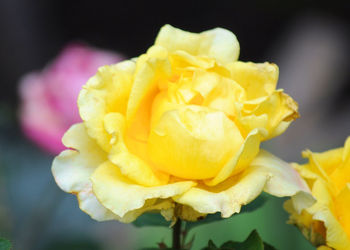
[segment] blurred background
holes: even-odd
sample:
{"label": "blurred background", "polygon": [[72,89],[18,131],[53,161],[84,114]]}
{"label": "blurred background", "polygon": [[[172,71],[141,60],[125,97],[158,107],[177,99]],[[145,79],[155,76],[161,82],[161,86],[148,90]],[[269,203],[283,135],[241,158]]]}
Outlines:
{"label": "blurred background", "polygon": [[[56,148],[51,148],[40,139],[40,125],[43,129],[63,123],[61,127],[46,132],[45,138],[49,138],[75,118],[59,120],[60,115],[67,113],[67,105],[59,102],[60,80],[51,85],[49,92],[59,110],[54,116],[46,115],[47,107],[51,105],[44,102],[32,103],[29,96],[23,94],[33,78],[45,83],[45,78],[62,70],[74,75],[81,86],[79,79],[93,75],[90,71],[72,72],[55,61],[75,60],[67,50],[67,43],[72,46],[99,49],[98,55],[88,56],[84,63],[97,57],[95,64],[135,57],[146,51],[153,43],[159,28],[166,23],[185,30],[198,32],[217,27],[227,28],[236,34],[241,46],[240,60],[259,62],[269,61],[277,64],[280,69],[279,86],[298,101],[301,115],[283,135],[264,144],[265,148],[287,161],[303,162],[299,153],[306,148],[316,151],[342,146],[346,137],[350,135],[350,4],[334,1],[279,1],[275,0],[255,1],[176,1],[171,2],[159,1],[133,1],[1,0],[0,5],[0,160],[0,236],[10,239],[14,244],[14,249],[26,250],[81,249],[87,250],[138,249],[142,246],[154,247],[160,241],[170,242],[170,230],[166,228],[140,228],[115,222],[97,223],[79,209],[75,196],[63,193],[56,185],[51,173],[51,164]],[[255,227],[265,240],[279,249],[314,249],[294,227],[286,224],[287,216],[282,207],[283,199],[271,198],[262,208],[249,214],[236,215],[227,220],[200,227],[192,232],[196,237],[193,249],[199,249],[205,245],[209,237],[219,244],[229,239],[244,240]],[[75,94],[69,94],[63,85],[64,97],[74,101]],[[38,91],[32,94],[35,100],[41,100],[42,92]],[[30,118],[21,115],[27,108],[32,114]],[[82,67],[83,62],[74,62]],[[41,113],[39,107],[46,110]],[[78,53],[86,53],[78,49]],[[33,71],[39,73],[29,75]]]}

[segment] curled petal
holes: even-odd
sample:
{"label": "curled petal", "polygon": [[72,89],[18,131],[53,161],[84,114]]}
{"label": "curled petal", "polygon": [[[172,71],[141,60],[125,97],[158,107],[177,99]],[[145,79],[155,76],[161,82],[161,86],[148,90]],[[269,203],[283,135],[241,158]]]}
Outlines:
{"label": "curled petal", "polygon": [[298,107],[296,102],[292,98],[286,94],[281,90],[276,90],[271,95],[250,101],[245,101],[239,120],[242,124],[245,130],[249,131],[255,128],[264,128],[269,132],[263,137],[264,141],[279,135],[284,132],[292,121],[299,117],[297,110]]}
{"label": "curled petal", "polygon": [[[151,187],[145,187],[136,184],[129,179],[123,176],[119,168],[107,160],[96,169],[91,178],[93,185],[93,192],[101,203],[104,206],[120,217],[124,217],[129,212],[146,206],[153,205],[160,199],[167,199],[174,196],[179,195],[185,192],[195,185],[197,183],[190,181],[182,181],[166,185]],[[147,204],[146,202],[150,202],[152,204]]]}
{"label": "curled petal", "polygon": [[276,88],[279,72],[277,65],[265,62],[266,63],[260,63],[244,62],[239,61],[231,63],[227,66],[231,72],[232,79],[242,86],[246,91],[248,100],[254,99],[270,95]]}
{"label": "curled petal", "polygon": [[66,192],[77,194],[80,208],[96,220],[101,221],[115,219],[117,217],[111,212],[100,204],[92,192],[91,183],[89,179],[96,167],[106,160],[106,155],[98,146],[94,141],[89,138],[83,124],[81,123],[72,126],[66,133],[63,138],[63,142],[66,147],[73,148],[64,151],[54,159],[52,166],[52,170],[55,180],[60,188]]}
{"label": "curled petal", "polygon": [[161,29],[154,44],[162,46],[170,52],[181,51],[185,51],[190,54],[197,56],[206,56],[215,59],[218,63],[224,64],[238,60],[239,52],[239,44],[235,35],[229,31],[221,28],[217,28],[197,34],[184,31],[173,27],[169,25],[164,25]]}
{"label": "curled petal", "polygon": [[222,182],[231,176],[231,175],[236,174],[243,170],[254,158],[258,154],[259,150],[261,137],[261,132],[256,129],[249,133],[247,137],[236,154],[232,156],[216,176],[212,179],[205,180],[205,184],[209,186],[214,186]]}
{"label": "curled petal", "polygon": [[308,206],[315,201],[310,194],[306,185],[296,172],[291,166],[265,151],[261,151],[254,161],[250,165],[247,169],[240,174],[229,178],[223,182],[213,187],[201,185],[197,187],[193,187],[188,191],[174,198],[176,202],[190,206],[200,213],[212,213],[221,212],[222,216],[226,218],[240,211],[242,205],[245,205],[253,200],[263,191],[279,197],[284,196],[294,196],[294,204],[299,210]]}
{"label": "curled petal", "polygon": [[117,112],[125,114],[128,100],[132,85],[133,73],[135,69],[135,63],[131,61],[125,61],[114,65],[101,67],[96,75],[90,78],[79,94],[78,103],[80,115],[83,120],[89,135],[96,140],[99,146],[108,152],[111,147],[109,143],[110,139],[110,135],[104,130],[104,116],[110,112]]}
{"label": "curled petal", "polygon": [[[312,189],[312,193],[318,201],[314,205],[305,210],[312,215],[313,220],[323,221],[326,229],[326,237],[327,245],[336,249],[346,250],[350,244],[350,239],[345,230],[347,229],[350,217],[349,216],[348,209],[350,205],[350,189],[349,184],[334,200],[332,197],[328,186],[324,180],[317,179],[314,184]],[[342,220],[337,219],[342,217]]]}

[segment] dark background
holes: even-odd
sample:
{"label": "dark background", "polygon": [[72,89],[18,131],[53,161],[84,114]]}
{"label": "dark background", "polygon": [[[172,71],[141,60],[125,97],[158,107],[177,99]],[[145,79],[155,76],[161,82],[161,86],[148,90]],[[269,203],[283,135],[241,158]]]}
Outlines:
{"label": "dark background", "polygon": [[[20,131],[16,113],[19,105],[17,85],[22,76],[34,70],[41,70],[49,61],[54,59],[65,45],[73,40],[83,41],[95,47],[117,51],[128,57],[135,57],[143,53],[152,45],[160,27],[167,23],[187,31],[198,32],[217,27],[229,29],[236,34],[241,46],[240,60],[259,62],[269,61],[277,63],[280,68],[279,87],[283,88],[298,102],[301,116],[284,134],[263,146],[286,161],[301,161],[300,152],[307,147],[316,152],[341,146],[350,132],[350,4],[339,1],[295,1],[291,0],[239,1],[139,1],[17,0],[0,0],[0,194],[0,235],[9,238],[15,245],[14,249],[35,250],[73,249],[96,250],[134,249],[141,246],[154,246],[162,238],[169,242],[170,232],[165,229],[136,229],[132,226],[114,222],[98,223],[78,209],[75,196],[62,193],[53,180],[50,168],[53,157],[42,151],[24,137]],[[247,216],[239,215],[219,223],[198,229],[195,247],[204,246],[206,239],[210,237],[218,244],[233,237],[237,240],[242,240],[256,227],[266,241],[282,250],[313,249],[295,228],[285,224],[288,215],[282,209],[283,199],[271,198],[264,208]]]}
{"label": "dark background", "polygon": [[[251,1],[110,1],[102,0],[98,1],[68,0],[0,0],[0,49],[1,101],[5,101],[15,104],[17,99],[16,83],[21,75],[30,71],[42,68],[48,60],[52,59],[65,44],[72,40],[83,40],[95,46],[123,52],[126,56],[133,57],[140,55],[152,44],[160,27],[167,23],[186,30],[197,32],[216,27],[226,28],[234,32],[240,41],[241,49],[240,59],[244,61],[261,61],[272,60],[264,53],[271,47],[273,42],[287,32],[288,25],[306,13],[316,13],[327,18],[335,19],[342,25],[350,29],[350,4],[339,1],[281,1],[275,0]],[[345,87],[344,91],[350,92],[349,87]],[[339,94],[344,94],[343,90]]]}

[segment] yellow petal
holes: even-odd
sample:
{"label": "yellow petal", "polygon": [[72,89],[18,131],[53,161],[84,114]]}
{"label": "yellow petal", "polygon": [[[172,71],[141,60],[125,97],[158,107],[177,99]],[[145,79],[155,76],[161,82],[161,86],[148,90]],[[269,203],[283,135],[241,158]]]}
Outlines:
{"label": "yellow petal", "polygon": [[284,207],[285,209],[290,215],[289,219],[287,223],[289,224],[296,225],[305,237],[307,239],[315,246],[318,246],[326,244],[326,230],[323,222],[319,221],[314,221],[311,214],[304,210],[300,213],[297,212],[294,207],[293,204],[292,199],[288,200],[284,203]]}
{"label": "yellow petal", "polygon": [[239,61],[231,63],[227,66],[230,70],[232,79],[242,86],[246,90],[248,99],[254,99],[270,95],[275,89],[277,84],[279,72],[277,65],[268,63],[260,63],[244,62]]}
{"label": "yellow petal", "polygon": [[129,149],[126,146],[124,141],[125,135],[124,135],[126,123],[125,121],[125,117],[119,113],[110,113],[105,116],[104,122],[106,131],[112,136],[111,143],[112,147],[108,156],[110,161],[120,168],[122,174],[137,183],[141,185],[150,186],[156,186],[167,183],[169,176],[158,172],[158,170],[153,170],[144,160],[140,159],[137,155],[130,153]]}
{"label": "yellow petal", "polygon": [[[317,179],[314,184],[312,189],[312,193],[317,200],[317,202],[311,207],[306,210],[313,215],[313,219],[323,221],[325,225],[327,231],[326,235],[326,239],[327,245],[336,249],[343,250],[347,250],[350,243],[350,239],[344,230],[338,219],[335,208],[335,204],[337,205],[338,201],[334,202],[330,194],[330,191],[327,186],[326,182],[321,179]],[[343,209],[342,205],[348,206],[346,199],[343,204],[340,204],[339,211],[341,216],[343,214]],[[345,220],[346,223],[346,217]]]}
{"label": "yellow petal", "polygon": [[167,221],[174,220],[174,206],[175,208],[174,202],[170,199],[149,199],[144,203],[143,207],[128,212],[122,217],[118,217],[120,216],[115,215],[117,220],[124,223],[130,223],[134,221],[141,215],[144,213],[149,212],[160,212],[160,213]]}
{"label": "yellow petal", "polygon": [[120,218],[109,210],[103,206],[101,204],[93,193],[92,188],[92,184],[90,183],[85,186],[85,188],[80,191],[77,195],[78,200],[80,209],[89,215],[94,219],[98,221],[120,220]]}
{"label": "yellow petal", "polygon": [[350,136],[346,139],[344,147],[343,161],[345,164],[349,164],[350,166]]}
{"label": "yellow petal", "polygon": [[172,66],[174,69],[179,68],[186,68],[190,69],[191,67],[195,67],[196,69],[200,68],[205,69],[213,68],[215,65],[215,60],[210,58],[197,56],[194,55],[182,50],[177,50],[170,55],[172,63]]}
{"label": "yellow petal", "polygon": [[251,164],[251,166],[255,166],[261,168],[260,172],[261,171],[268,173],[269,178],[264,188],[264,191],[272,195],[279,197],[291,196],[295,210],[299,213],[304,209],[314,204],[315,200],[312,196],[308,187],[306,183],[294,169],[291,165],[285,162],[273,155],[262,149],[259,154]]}
{"label": "yellow petal", "polygon": [[336,168],[332,173],[330,177],[335,188],[337,194],[346,187],[347,183],[350,183],[350,136],[346,141],[344,146],[342,158],[342,163],[336,167]]}
{"label": "yellow petal", "polygon": [[233,119],[236,117],[236,113],[239,111],[241,104],[239,104],[245,100],[245,92],[243,88],[233,80],[215,73],[201,72],[196,72],[193,79],[193,89],[199,92],[203,97],[203,101],[202,105],[209,107],[216,110],[223,111],[229,117]]}
{"label": "yellow petal", "polygon": [[333,186],[335,189],[335,194],[337,194],[346,187],[347,183],[350,183],[350,160],[348,163],[344,163],[336,168],[332,174],[331,174],[330,178],[332,181]]}
{"label": "yellow petal", "polygon": [[268,132],[264,139],[265,140],[269,139],[278,135],[284,132],[292,121],[299,117],[297,110],[297,103],[290,97],[282,92],[282,90],[277,90],[270,95],[263,98],[253,100],[244,102],[244,106],[241,115],[238,119],[247,132],[255,128],[265,128]]}
{"label": "yellow petal", "polygon": [[224,64],[238,60],[239,52],[239,44],[235,35],[229,31],[221,28],[217,28],[197,34],[184,31],[173,27],[169,25],[164,25],[161,29],[156,39],[155,44],[166,48],[169,52],[184,51],[192,55],[199,56],[207,56],[216,60],[220,63]]}
{"label": "yellow petal", "polygon": [[299,210],[312,204],[314,200],[310,194],[306,185],[296,172],[291,166],[265,151],[261,151],[254,161],[240,174],[229,178],[217,185],[212,187],[201,185],[197,187],[193,187],[188,191],[181,195],[175,197],[175,201],[182,204],[190,206],[200,213],[213,213],[220,212],[223,218],[230,217],[231,215],[240,211],[242,205],[247,204],[253,200],[263,191],[279,197],[286,196],[293,196],[294,205]]}
{"label": "yellow petal", "polygon": [[174,213],[176,218],[179,218],[183,220],[188,221],[194,222],[205,218],[206,214],[200,213],[195,210],[191,207],[184,205],[176,204],[175,210]]}
{"label": "yellow petal", "polygon": [[215,111],[202,107],[191,105],[186,106],[186,107],[164,113],[156,125],[151,132],[148,143],[149,155],[152,160],[160,170],[178,177],[188,179],[204,179],[214,177],[220,170],[225,163],[238,151],[244,141],[239,130],[232,121],[227,118],[224,113]]}
{"label": "yellow petal", "polygon": [[145,202],[151,200],[151,205],[153,205],[157,202],[157,199],[167,199],[183,193],[196,184],[195,182],[189,181],[178,182],[170,184],[154,187],[145,187],[136,184],[122,174],[119,168],[108,161],[99,166],[93,174],[91,178],[93,185],[93,192],[101,203],[104,206],[120,217],[122,217],[131,211],[141,208],[145,205]]}
{"label": "yellow petal", "polygon": [[110,112],[119,112],[125,115],[128,100],[132,84],[132,76],[135,69],[135,63],[131,61],[126,61],[110,66],[104,66],[100,68],[95,76],[91,77],[81,91],[78,98],[78,103],[80,115],[86,126],[88,134],[97,141],[97,142],[105,151],[109,151],[110,147],[109,140],[110,142],[110,137],[104,129],[103,120],[105,115]]}
{"label": "yellow petal", "polygon": [[251,161],[255,158],[259,151],[261,136],[259,131],[256,129],[251,131],[237,152],[227,162],[213,179],[204,180],[205,184],[209,186],[214,186],[225,180],[232,175],[238,173],[248,166]]}
{"label": "yellow petal", "polygon": [[348,237],[348,243],[350,247],[350,212],[349,214],[350,208],[350,182],[346,184],[346,185],[340,193],[336,198],[336,206],[335,204],[337,217],[344,230]]}
{"label": "yellow petal", "polygon": [[127,134],[137,140],[146,142],[150,129],[150,118],[152,106],[152,103],[156,95],[159,91],[158,86],[159,82],[163,81],[170,73],[170,64],[167,52],[164,48],[157,46],[152,46],[146,54],[137,59],[137,67],[134,78],[134,83],[132,88],[127,106],[126,118],[127,120]]}
{"label": "yellow petal", "polygon": [[316,248],[318,249],[316,250],[331,250],[333,249],[327,246],[321,246]]}
{"label": "yellow petal", "polygon": [[[309,163],[303,166],[298,168],[299,173],[306,178],[313,179],[322,178],[331,185],[331,179],[340,174],[336,169],[341,165],[342,161],[343,149],[339,148],[320,153],[313,153],[309,150],[302,151],[302,156],[309,159]],[[335,188],[334,186],[330,186],[331,189]],[[332,191],[336,191],[335,189]]]}
{"label": "yellow petal", "polygon": [[324,171],[324,175],[330,176],[334,171],[334,170],[342,164],[343,148],[338,148],[319,153],[314,153],[308,150],[302,152],[302,156],[309,159],[311,167],[315,166],[317,163],[317,168],[322,168],[322,170],[318,170],[318,171],[314,168],[312,169],[316,174],[319,171]]}
{"label": "yellow petal", "polygon": [[89,179],[91,175],[100,164],[106,160],[106,155],[92,139],[87,136],[84,125],[81,123],[72,126],[66,133],[63,138],[63,142],[66,147],[73,148],[64,151],[54,159],[52,166],[52,171],[55,179],[59,187],[66,192],[77,194],[80,208],[96,220],[101,221],[115,219],[114,214],[99,203],[92,192],[92,185]]}

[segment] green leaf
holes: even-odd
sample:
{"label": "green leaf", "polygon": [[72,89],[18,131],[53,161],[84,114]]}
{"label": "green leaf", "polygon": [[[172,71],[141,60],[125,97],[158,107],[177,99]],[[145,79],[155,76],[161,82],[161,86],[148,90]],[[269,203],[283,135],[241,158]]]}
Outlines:
{"label": "green leaf", "polygon": [[208,246],[207,250],[218,250],[218,249],[215,244],[214,244],[212,240],[209,240],[208,245]]}
{"label": "green leaf", "polygon": [[[152,247],[148,248],[147,247],[145,248],[140,249],[143,250],[178,250],[178,249],[170,248],[161,248],[157,247],[159,248]],[[181,250],[187,250],[185,249],[180,249]]]}
{"label": "green leaf", "polygon": [[194,242],[195,238],[195,233],[190,240],[186,243],[185,243],[183,247],[185,249],[189,249],[187,250],[192,249],[192,246]]}
{"label": "green leaf", "polygon": [[276,250],[276,248],[265,242],[264,243],[264,250]]}
{"label": "green leaf", "polygon": [[222,244],[220,248],[217,248],[214,243],[210,240],[209,239],[208,245],[209,246],[202,249],[205,250],[275,250],[275,248],[268,244],[263,242],[256,230],[254,230],[248,237],[245,241],[241,242],[229,241]]}
{"label": "green leaf", "polygon": [[11,242],[3,238],[0,238],[0,250],[10,250],[12,249],[12,245]]}
{"label": "green leaf", "polygon": [[233,242],[235,243],[230,245],[234,247],[234,248],[231,249],[244,250],[264,250],[264,244],[262,240],[258,234],[256,230],[254,230],[243,243]]}
{"label": "green leaf", "polygon": [[[217,213],[213,214],[208,214],[204,219],[194,222],[187,222],[186,225],[186,230],[190,231],[192,228],[206,224],[226,219],[227,218],[222,218],[220,213]],[[268,199],[268,195],[264,193],[262,193],[262,194],[255,199],[255,200],[248,204],[242,207],[240,214],[243,213],[251,212],[263,206],[267,200]]]}
{"label": "green leaf", "polygon": [[170,226],[170,222],[165,220],[159,213],[146,213],[142,215],[137,219],[137,220],[133,222],[133,225],[137,227],[150,226],[163,226],[168,227]]}
{"label": "green leaf", "polygon": [[220,213],[217,213],[213,214],[208,214],[204,219],[194,222],[186,222],[186,230],[189,231],[193,228],[199,226],[211,223],[217,221],[219,221],[224,219],[226,218],[222,218]]}
{"label": "green leaf", "polygon": [[241,213],[248,213],[256,210],[260,208],[265,204],[269,197],[269,195],[265,193],[261,193],[255,200],[248,204],[242,207],[240,214]]}

